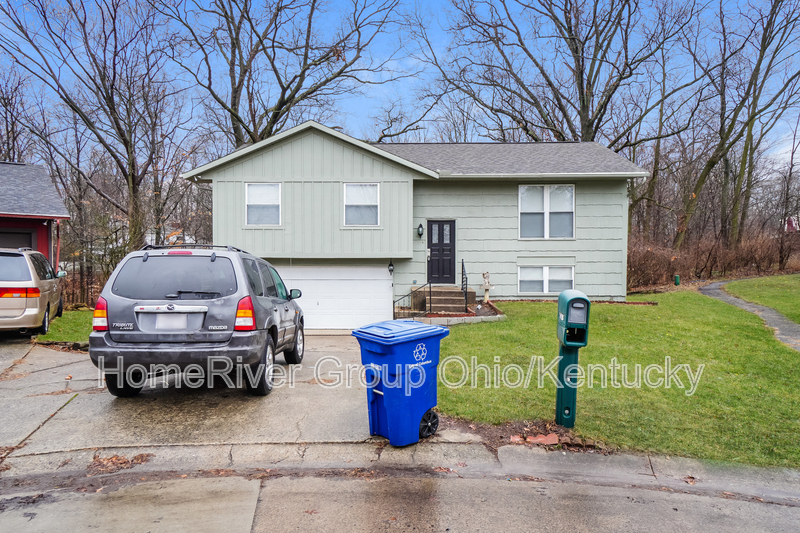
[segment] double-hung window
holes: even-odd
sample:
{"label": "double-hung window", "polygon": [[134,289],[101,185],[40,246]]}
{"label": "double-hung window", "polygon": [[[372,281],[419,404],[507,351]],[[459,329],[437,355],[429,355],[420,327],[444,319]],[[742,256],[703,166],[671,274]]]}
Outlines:
{"label": "double-hung window", "polygon": [[379,184],[356,184],[346,183],[344,186],[344,208],[345,212],[344,223],[347,226],[379,226]]}
{"label": "double-hung window", "polygon": [[518,276],[518,291],[522,294],[541,294],[560,293],[561,291],[573,288],[574,271],[574,267],[570,266],[520,266]]}
{"label": "double-hung window", "polygon": [[278,183],[246,183],[246,225],[266,225],[279,226],[281,223],[281,185]]}
{"label": "double-hung window", "polygon": [[519,239],[547,239],[574,238],[574,185],[519,185]]}

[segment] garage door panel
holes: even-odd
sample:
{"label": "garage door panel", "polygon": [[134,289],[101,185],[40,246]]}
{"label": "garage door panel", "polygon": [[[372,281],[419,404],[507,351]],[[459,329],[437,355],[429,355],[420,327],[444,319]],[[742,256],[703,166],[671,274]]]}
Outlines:
{"label": "garage door panel", "polygon": [[304,312],[306,329],[353,329],[374,322],[392,319],[392,305],[393,293],[391,276],[385,266],[341,266],[307,267],[281,267],[279,271],[287,286],[294,289],[300,289],[304,296],[298,301]]}

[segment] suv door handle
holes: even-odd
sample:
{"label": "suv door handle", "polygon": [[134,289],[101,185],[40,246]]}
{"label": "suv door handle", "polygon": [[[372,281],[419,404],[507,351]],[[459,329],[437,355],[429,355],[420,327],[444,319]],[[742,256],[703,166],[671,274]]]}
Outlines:
{"label": "suv door handle", "polygon": [[288,305],[285,305],[284,308],[285,312],[286,311],[290,310],[288,309]]}
{"label": "suv door handle", "polygon": [[277,306],[275,306],[274,308],[273,306],[273,311],[277,312],[278,310]]}

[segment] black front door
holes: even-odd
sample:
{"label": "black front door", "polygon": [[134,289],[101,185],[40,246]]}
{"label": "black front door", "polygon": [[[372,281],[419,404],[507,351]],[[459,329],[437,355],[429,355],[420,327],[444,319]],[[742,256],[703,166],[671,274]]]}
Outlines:
{"label": "black front door", "polygon": [[456,259],[455,254],[455,220],[435,221],[428,220],[428,282],[440,284],[455,284]]}

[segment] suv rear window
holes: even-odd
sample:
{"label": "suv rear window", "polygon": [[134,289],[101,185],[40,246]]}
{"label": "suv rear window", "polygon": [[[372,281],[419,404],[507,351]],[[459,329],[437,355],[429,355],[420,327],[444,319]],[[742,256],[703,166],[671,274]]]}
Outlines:
{"label": "suv rear window", "polygon": [[31,281],[31,276],[28,264],[24,256],[20,254],[8,253],[0,253],[0,281]]}
{"label": "suv rear window", "polygon": [[232,262],[228,258],[218,257],[213,263],[208,256],[192,256],[169,255],[165,256],[150,256],[146,262],[140,257],[133,257],[125,263],[113,283],[112,293],[124,298],[150,300],[163,300],[169,295],[171,299],[208,299],[231,295],[238,290]]}

